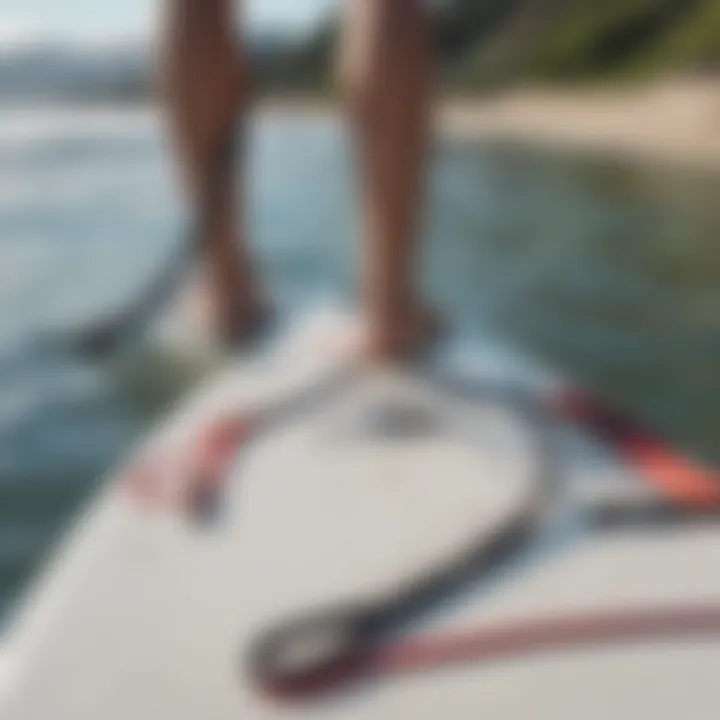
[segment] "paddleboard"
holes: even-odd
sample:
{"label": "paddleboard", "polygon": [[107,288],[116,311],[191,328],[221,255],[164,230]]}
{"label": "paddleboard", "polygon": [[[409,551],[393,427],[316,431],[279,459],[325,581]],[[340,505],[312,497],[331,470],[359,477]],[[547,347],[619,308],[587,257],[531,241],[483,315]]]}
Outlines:
{"label": "paddleboard", "polygon": [[[255,357],[239,358],[179,405],[92,502],[34,584],[0,647],[0,716],[5,720],[178,720],[184,718],[278,718],[299,713],[336,718],[539,717],[565,718],[720,717],[717,677],[720,643],[711,638],[562,650],[480,664],[468,663],[371,683],[304,706],[279,702],[259,691],[246,664],[259,632],[301,612],[374,596],[412,574],[441,563],[459,548],[491,531],[519,505],[551,466],[559,486],[590,501],[653,495],[636,471],[586,434],[549,413],[541,416],[509,398],[544,398],[559,382],[490,341],[481,348],[450,351],[432,370],[348,372],[335,340],[348,319],[331,312],[299,322],[283,341]],[[556,617],[604,606],[623,608],[659,603],[720,599],[720,530],[710,522],[669,532],[623,531],[588,535],[569,525],[546,538],[533,557],[475,587],[471,585],[404,630],[457,633],[538,616]],[[239,444],[208,513],[193,513],[181,482],[198,429],[239,410],[248,418],[264,418],[251,444]],[[163,480],[144,487],[145,472]],[[551,432],[553,464],[544,440]]]}

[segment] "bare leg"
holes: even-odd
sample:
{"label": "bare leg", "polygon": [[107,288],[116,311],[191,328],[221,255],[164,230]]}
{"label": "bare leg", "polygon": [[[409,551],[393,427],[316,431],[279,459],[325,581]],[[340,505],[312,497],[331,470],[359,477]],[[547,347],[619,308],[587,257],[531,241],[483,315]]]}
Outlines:
{"label": "bare leg", "polygon": [[349,0],[341,69],[359,147],[363,200],[363,262],[361,282],[370,353],[381,359],[391,359],[417,351],[435,330],[435,321],[420,300],[416,286],[417,268],[417,229],[422,201],[433,81],[432,76],[433,55],[429,19],[422,0]]}
{"label": "bare leg", "polygon": [[[190,199],[197,206],[208,191],[211,176],[226,143],[238,124],[240,116],[248,109],[250,94],[247,69],[234,23],[233,0],[167,0],[162,36],[161,85],[171,132],[178,151],[186,187]],[[259,292],[251,267],[246,243],[241,231],[238,238],[237,221],[242,222],[236,174],[232,170],[232,158],[227,158],[227,169],[216,188],[217,200],[204,237],[203,300],[210,308],[212,330],[225,340],[235,339],[256,326],[260,311]]]}

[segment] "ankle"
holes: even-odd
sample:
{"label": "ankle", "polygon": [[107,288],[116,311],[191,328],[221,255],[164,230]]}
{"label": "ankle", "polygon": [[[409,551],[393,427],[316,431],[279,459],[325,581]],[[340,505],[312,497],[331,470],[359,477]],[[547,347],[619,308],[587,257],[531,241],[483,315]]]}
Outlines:
{"label": "ankle", "polygon": [[443,325],[438,314],[431,310],[428,305],[414,297],[412,300],[395,305],[386,312],[380,313],[369,312],[366,316],[366,339],[367,349],[371,359],[381,361],[394,361],[404,359],[426,349],[437,337]]}

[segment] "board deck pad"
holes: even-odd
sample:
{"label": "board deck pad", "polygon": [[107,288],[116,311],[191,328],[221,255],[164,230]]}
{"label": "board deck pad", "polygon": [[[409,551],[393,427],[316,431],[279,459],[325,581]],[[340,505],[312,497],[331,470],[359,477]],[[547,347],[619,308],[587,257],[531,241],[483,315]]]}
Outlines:
{"label": "board deck pad", "polygon": [[[240,453],[214,523],[198,525],[180,514],[150,511],[135,504],[113,483],[97,500],[32,591],[0,658],[0,714],[4,720],[175,720],[187,718],[274,718],[301,715],[338,718],[380,718],[495,717],[718,717],[717,669],[718,643],[683,643],[569,653],[475,668],[470,665],[366,688],[308,708],[283,707],[263,698],[249,682],[243,660],[255,636],[269,625],[307,610],[371,595],[442,559],[507,516],[529,490],[538,468],[537,427],[512,403],[494,394],[449,394],[418,373],[369,373],[316,405],[288,417]],[[703,527],[659,537],[624,533],[546,552],[542,560],[484,588],[470,589],[423,621],[423,627],[456,630],[530,614],[646,602],[658,599],[682,600],[720,596],[720,532]],[[237,406],[254,407],[325,378],[333,362],[318,362],[307,327],[273,355],[238,362],[183,404],[155,436],[153,443],[178,447],[201,419]],[[634,482],[629,471],[588,449],[587,439],[565,436],[563,471],[571,481],[593,484],[606,477]]]}

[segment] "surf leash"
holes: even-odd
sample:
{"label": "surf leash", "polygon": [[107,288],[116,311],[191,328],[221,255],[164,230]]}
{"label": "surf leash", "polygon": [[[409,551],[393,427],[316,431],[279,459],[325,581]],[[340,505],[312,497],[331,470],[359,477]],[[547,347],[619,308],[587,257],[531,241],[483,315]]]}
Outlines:
{"label": "surf leash", "polygon": [[[323,624],[313,629],[309,624],[304,630],[344,633],[332,652],[310,663],[288,661],[284,666],[279,663],[279,643],[286,643],[290,637],[277,634],[266,636],[251,655],[250,668],[256,686],[264,695],[282,702],[302,702],[365,681],[387,680],[393,677],[448,669],[456,665],[492,663],[530,657],[542,653],[681,638],[716,636],[720,634],[720,602],[692,605],[674,605],[625,609],[599,609],[592,611],[518,618],[464,632],[422,636],[388,642],[372,632],[373,628],[360,614],[317,619]],[[290,627],[287,632],[298,633],[302,628]]]}
{"label": "surf leash", "polygon": [[[552,518],[557,482],[554,453],[543,434],[539,432],[537,472],[532,487],[520,506],[491,532],[486,531],[450,559],[365,602],[321,609],[282,623],[258,635],[243,663],[258,690],[268,697],[285,702],[301,702],[366,681],[447,668],[464,663],[480,664],[611,644],[650,642],[659,640],[720,634],[720,603],[642,606],[635,608],[602,608],[589,611],[519,618],[465,632],[406,636],[412,625],[466,585],[486,582],[531,550]],[[336,382],[326,382],[285,397],[256,411],[223,414],[204,426],[194,439],[187,506],[197,515],[217,501],[239,452],[247,448],[249,443],[338,388]],[[649,471],[657,466],[632,462],[655,489],[660,490],[660,500],[646,505],[621,505],[598,509],[593,517],[597,528],[663,526],[669,522],[720,519],[720,504],[710,492],[713,474],[692,474],[693,482],[686,484],[688,460],[670,465],[683,470],[675,480],[667,469],[658,477]],[[650,436],[617,413],[602,407],[588,396],[575,392],[559,396],[553,404],[563,418],[578,423],[616,448],[625,459],[633,461],[637,447],[645,459]],[[538,430],[539,411],[547,415],[547,405],[526,415]],[[705,483],[699,493],[696,478]],[[348,377],[341,372],[334,381]]]}
{"label": "surf leash", "polygon": [[392,639],[447,598],[454,595],[469,582],[475,583],[487,580],[533,544],[547,523],[554,510],[559,478],[554,448],[532,405],[518,402],[511,407],[532,432],[534,457],[533,476],[523,499],[510,515],[492,528],[483,527],[478,536],[442,562],[406,579],[388,591],[364,602],[353,605],[326,608],[281,624],[260,635],[251,648],[247,662],[248,670],[257,687],[267,695],[282,699],[300,698],[318,694],[371,674],[383,674],[389,667],[383,659],[401,648]]}
{"label": "surf leash", "polygon": [[[583,612],[521,618],[467,632],[403,637],[404,633],[427,611],[469,582],[482,582],[532,548],[551,519],[551,503],[554,496],[551,461],[535,478],[536,484],[520,508],[493,531],[445,563],[402,585],[398,589],[356,605],[330,607],[284,622],[259,635],[245,658],[245,665],[256,687],[266,696],[286,702],[303,701],[368,680],[445,668],[462,663],[496,662],[551,651],[616,644],[720,634],[720,603],[660,605],[618,609],[604,608]],[[622,508],[611,508],[597,527],[612,527],[619,520],[664,522],[668,520],[720,519],[720,503],[715,503],[713,495],[698,493],[696,485],[684,485],[685,466],[675,465],[684,469],[678,482],[669,483],[670,472],[660,481],[650,474],[651,484],[663,493],[662,501],[644,508],[635,507],[623,517]],[[636,447],[638,437],[645,439],[646,435],[608,411],[593,417],[606,419],[605,439],[625,439],[622,447]],[[574,409],[580,407],[576,395]]]}

